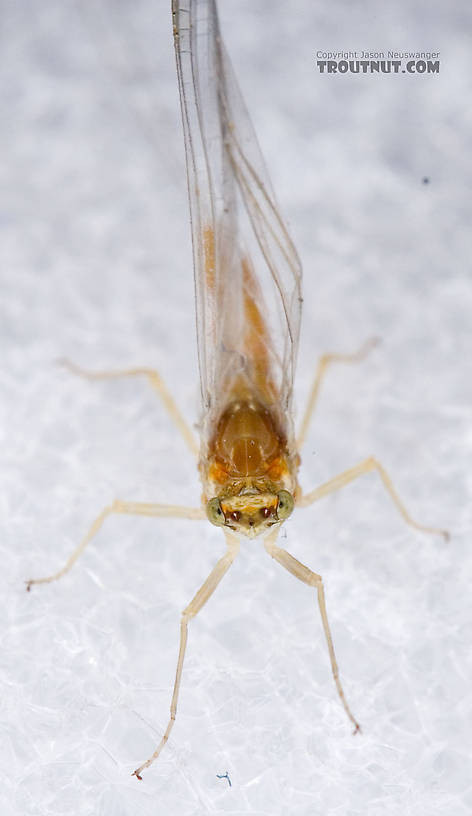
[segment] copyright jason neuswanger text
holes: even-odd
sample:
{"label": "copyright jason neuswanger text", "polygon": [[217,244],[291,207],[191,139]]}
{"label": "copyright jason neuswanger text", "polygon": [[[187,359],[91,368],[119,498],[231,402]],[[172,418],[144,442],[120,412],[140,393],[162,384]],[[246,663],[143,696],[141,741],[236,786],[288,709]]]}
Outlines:
{"label": "copyright jason neuswanger text", "polygon": [[363,50],[355,51],[331,51],[317,50],[315,59],[319,72],[332,74],[341,73],[395,73],[424,74],[440,73],[440,51],[367,51]]}

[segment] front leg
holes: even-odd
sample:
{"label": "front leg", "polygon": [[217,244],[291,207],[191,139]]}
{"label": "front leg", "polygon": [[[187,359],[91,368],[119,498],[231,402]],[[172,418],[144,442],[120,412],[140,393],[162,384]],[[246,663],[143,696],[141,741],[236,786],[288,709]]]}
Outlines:
{"label": "front leg", "polygon": [[151,756],[138,768],[131,774],[142,780],[142,771],[150,766],[158,757],[168,740],[176,718],[177,708],[188,635],[188,622],[197,615],[213,594],[224,576],[231,566],[239,551],[239,541],[235,536],[225,531],[226,544],[227,548],[226,553],[221,557],[191,601],[182,613],[181,619],[179,652],[173,692],[170,709],[170,718],[164,734],[159,744]]}
{"label": "front leg", "polygon": [[319,608],[329,653],[332,673],[341,702],[348,717],[354,725],[354,734],[360,731],[360,726],[349,708],[339,676],[339,671],[334,649],[333,642],[327,615],[326,604],[322,577],[304,565],[283,548],[278,547],[275,542],[279,530],[265,538],[264,544],[266,552],[299,580],[311,587],[316,588]]}

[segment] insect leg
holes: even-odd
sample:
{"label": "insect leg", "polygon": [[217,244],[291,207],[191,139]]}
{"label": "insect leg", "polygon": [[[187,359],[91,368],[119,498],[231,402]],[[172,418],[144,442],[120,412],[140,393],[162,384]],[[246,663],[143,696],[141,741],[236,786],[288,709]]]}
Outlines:
{"label": "insect leg", "polygon": [[359,477],[372,471],[376,471],[379,475],[385,488],[390,496],[398,511],[409,525],[423,532],[441,535],[447,540],[449,540],[449,533],[445,530],[440,529],[423,525],[413,520],[398,495],[389,476],[383,466],[373,457],[369,457],[357,465],[343,472],[314,490],[300,497],[297,501],[298,506],[308,506],[329,494],[347,485]]}
{"label": "insect leg", "polygon": [[151,386],[158,394],[166,410],[183,437],[192,453],[197,457],[199,450],[194,436],[189,426],[183,417],[172,396],[160,375],[156,370],[141,367],[122,370],[110,371],[90,371],[82,368],[67,360],[60,360],[61,364],[68,369],[71,373],[89,380],[114,379],[125,377],[143,376],[147,378]]}
{"label": "insect leg", "polygon": [[57,580],[70,571],[74,564],[83,552],[90,541],[99,531],[106,518],[112,514],[123,514],[147,516],[192,519],[203,519],[207,517],[201,508],[190,508],[178,506],[128,502],[117,500],[107,507],[97,516],[86,535],[82,540],[61,569],[52,575],[41,578],[26,580],[26,587],[29,592],[32,585],[37,584],[48,583]]}
{"label": "insect leg", "polygon": [[225,533],[227,549],[226,553],[219,560],[190,603],[182,612],[180,631],[180,643],[176,674],[170,709],[170,718],[165,732],[158,746],[152,755],[138,768],[131,774],[141,779],[141,773],[155,761],[168,740],[175,721],[183,666],[186,648],[188,632],[188,623],[190,619],[195,617],[212,595],[233,562],[239,551],[239,542],[237,538],[229,533]]}
{"label": "insect leg", "polygon": [[306,437],[318,398],[321,384],[328,368],[334,363],[354,363],[362,361],[367,355],[379,342],[379,338],[369,338],[358,351],[352,354],[345,354],[329,353],[325,354],[320,357],[305,411],[300,426],[297,442],[297,448],[300,449]]}
{"label": "insect leg", "polygon": [[316,588],[319,607],[325,636],[327,643],[330,658],[332,673],[341,702],[348,717],[355,727],[354,733],[360,732],[360,726],[348,706],[339,677],[339,671],[334,649],[332,637],[327,616],[325,597],[322,577],[314,572],[299,561],[288,552],[276,545],[275,541],[277,533],[268,536],[264,542],[265,550],[288,571],[298,579],[309,586]]}

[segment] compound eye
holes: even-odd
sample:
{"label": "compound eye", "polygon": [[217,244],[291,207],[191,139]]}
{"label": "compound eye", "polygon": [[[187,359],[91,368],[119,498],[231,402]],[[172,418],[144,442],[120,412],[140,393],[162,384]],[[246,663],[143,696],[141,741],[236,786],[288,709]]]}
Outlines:
{"label": "compound eye", "polygon": [[279,520],[283,521],[288,518],[291,514],[294,508],[294,500],[292,494],[285,490],[281,490],[277,495],[278,497],[277,516]]}
{"label": "compound eye", "polygon": [[226,522],[225,516],[221,507],[220,500],[216,497],[208,501],[206,505],[206,513],[208,518],[211,523],[217,526],[224,526]]}

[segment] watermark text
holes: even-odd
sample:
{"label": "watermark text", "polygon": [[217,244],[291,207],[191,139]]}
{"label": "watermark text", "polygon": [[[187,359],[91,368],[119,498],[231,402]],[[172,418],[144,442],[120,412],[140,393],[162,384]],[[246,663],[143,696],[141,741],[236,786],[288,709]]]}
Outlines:
{"label": "watermark text", "polygon": [[439,52],[387,51],[329,51],[317,50],[316,55],[316,65],[320,73],[333,74],[337,73],[344,74],[349,73],[356,74],[379,73],[438,74],[440,70]]}

